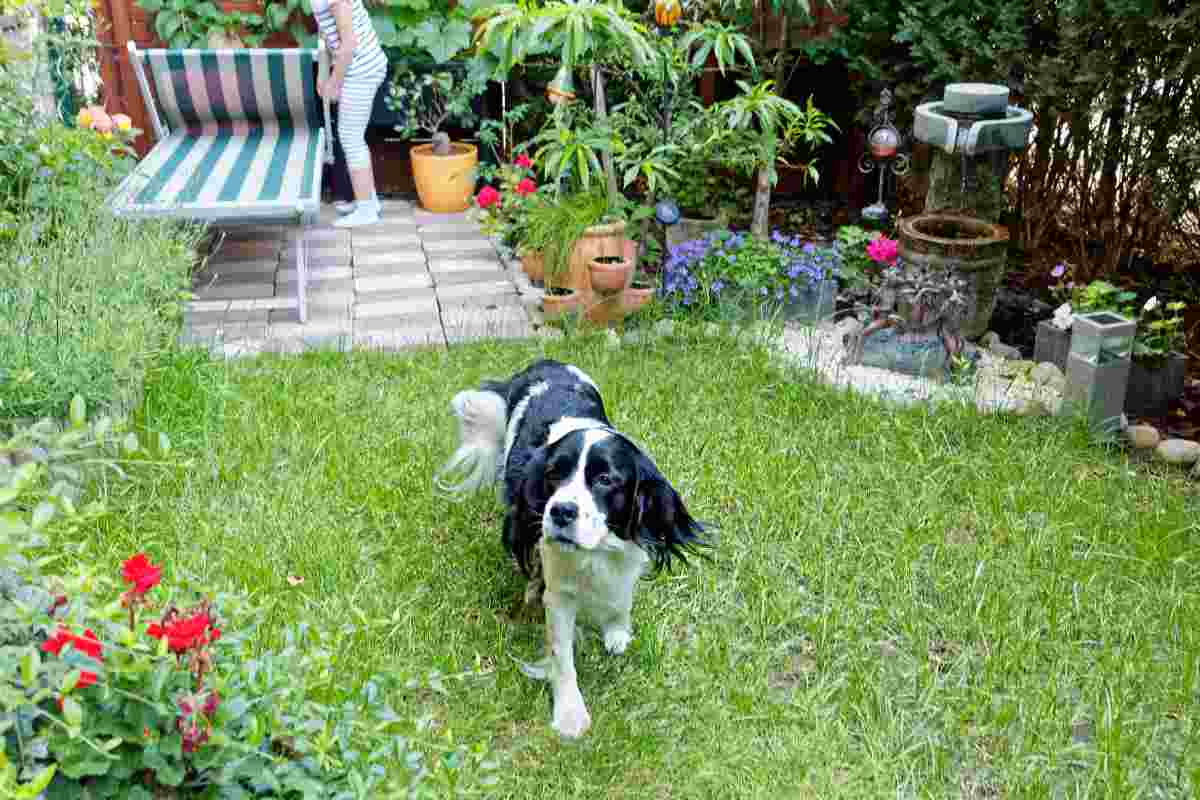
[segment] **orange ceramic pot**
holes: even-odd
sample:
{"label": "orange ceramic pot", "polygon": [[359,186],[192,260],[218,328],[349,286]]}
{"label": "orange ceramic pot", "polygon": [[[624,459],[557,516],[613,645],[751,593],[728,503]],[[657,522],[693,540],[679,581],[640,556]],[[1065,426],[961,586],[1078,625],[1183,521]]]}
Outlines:
{"label": "orange ceramic pot", "polygon": [[410,162],[414,181],[422,208],[434,213],[451,213],[464,211],[470,206],[477,179],[478,150],[475,145],[452,142],[450,155],[434,155],[432,143],[417,145],[410,149]]}

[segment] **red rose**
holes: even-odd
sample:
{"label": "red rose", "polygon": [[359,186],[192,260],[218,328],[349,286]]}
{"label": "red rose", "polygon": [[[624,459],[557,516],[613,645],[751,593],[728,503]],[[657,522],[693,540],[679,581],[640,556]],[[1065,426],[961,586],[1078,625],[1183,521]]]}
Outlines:
{"label": "red rose", "polygon": [[523,153],[518,155],[514,162],[517,167],[528,169],[532,167],[532,162],[528,155]]}
{"label": "red rose", "polygon": [[477,205],[481,208],[488,208],[500,201],[500,194],[496,189],[490,186],[486,186],[481,189],[476,198]]}
{"label": "red rose", "polygon": [[132,590],[137,594],[143,594],[160,582],[161,572],[161,567],[153,565],[148,559],[144,553],[139,553],[123,563],[122,568],[123,579],[133,586]]}
{"label": "red rose", "polygon": [[526,196],[535,192],[537,188],[536,184],[530,178],[526,177],[519,182],[513,190],[519,195]]}

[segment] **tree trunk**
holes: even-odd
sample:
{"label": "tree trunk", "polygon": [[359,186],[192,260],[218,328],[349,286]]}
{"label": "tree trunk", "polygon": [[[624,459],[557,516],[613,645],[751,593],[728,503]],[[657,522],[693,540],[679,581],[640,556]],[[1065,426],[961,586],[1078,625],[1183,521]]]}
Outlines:
{"label": "tree trunk", "polygon": [[752,220],[751,232],[754,237],[763,240],[767,239],[768,235],[770,195],[771,191],[769,176],[769,167],[764,165],[758,170]]}
{"label": "tree trunk", "polygon": [[[607,110],[603,75],[600,66],[593,64],[591,68],[594,98],[594,111],[597,119],[603,126],[607,121]],[[618,193],[617,181],[613,163],[611,148],[606,145],[602,153],[603,166],[606,176],[607,190],[610,207],[614,204]]]}

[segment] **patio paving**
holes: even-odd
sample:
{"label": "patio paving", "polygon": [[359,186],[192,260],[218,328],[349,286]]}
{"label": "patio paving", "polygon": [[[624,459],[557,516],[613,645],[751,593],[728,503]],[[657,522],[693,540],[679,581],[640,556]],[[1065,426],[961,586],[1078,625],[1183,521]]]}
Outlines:
{"label": "patio paving", "polygon": [[300,229],[281,226],[234,228],[215,232],[216,248],[193,281],[193,299],[187,306],[182,340],[205,345],[230,357],[265,352],[298,352],[312,348],[347,349],[361,347],[393,350],[449,346],[482,338],[524,338],[544,332],[537,307],[541,296],[515,265],[507,265],[478,227],[462,214],[431,214],[407,200],[384,200],[381,223],[366,228],[343,230],[330,225],[337,216],[331,205],[323,208],[320,225],[309,230],[308,321],[299,323],[294,244]]}

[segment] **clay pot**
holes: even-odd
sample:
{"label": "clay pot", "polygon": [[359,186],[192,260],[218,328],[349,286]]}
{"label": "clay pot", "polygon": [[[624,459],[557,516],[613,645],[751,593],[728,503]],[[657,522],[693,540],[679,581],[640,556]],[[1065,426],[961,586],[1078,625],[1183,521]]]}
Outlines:
{"label": "clay pot", "polygon": [[571,291],[565,294],[554,294],[547,292],[543,298],[542,305],[544,317],[548,320],[554,320],[573,313],[577,312],[581,304],[582,298],[578,292]]}
{"label": "clay pot", "polygon": [[589,275],[592,289],[597,292],[617,292],[625,289],[632,279],[634,264],[632,260],[628,260],[621,254],[611,256],[600,256],[591,260],[589,264]]}
{"label": "clay pot", "polygon": [[986,332],[996,301],[996,292],[1005,274],[1009,233],[1005,227],[972,217],[946,213],[926,213],[911,217],[901,218],[899,229],[899,256],[905,263],[935,269],[951,269],[966,281],[968,290],[967,307],[960,333],[969,338],[976,338]]}
{"label": "clay pot", "polygon": [[622,294],[622,305],[627,314],[636,312],[646,305],[650,303],[654,298],[656,290],[653,286],[634,284],[624,290]]}
{"label": "clay pot", "polygon": [[531,281],[537,282],[544,281],[545,274],[544,269],[544,253],[540,252],[523,252],[520,257],[522,269]]}
{"label": "clay pot", "polygon": [[466,210],[470,205],[477,178],[478,150],[475,145],[463,143],[450,143],[451,153],[447,155],[437,155],[433,153],[433,143],[415,145],[410,150],[410,159],[413,177],[422,208],[434,213],[452,213]]}

